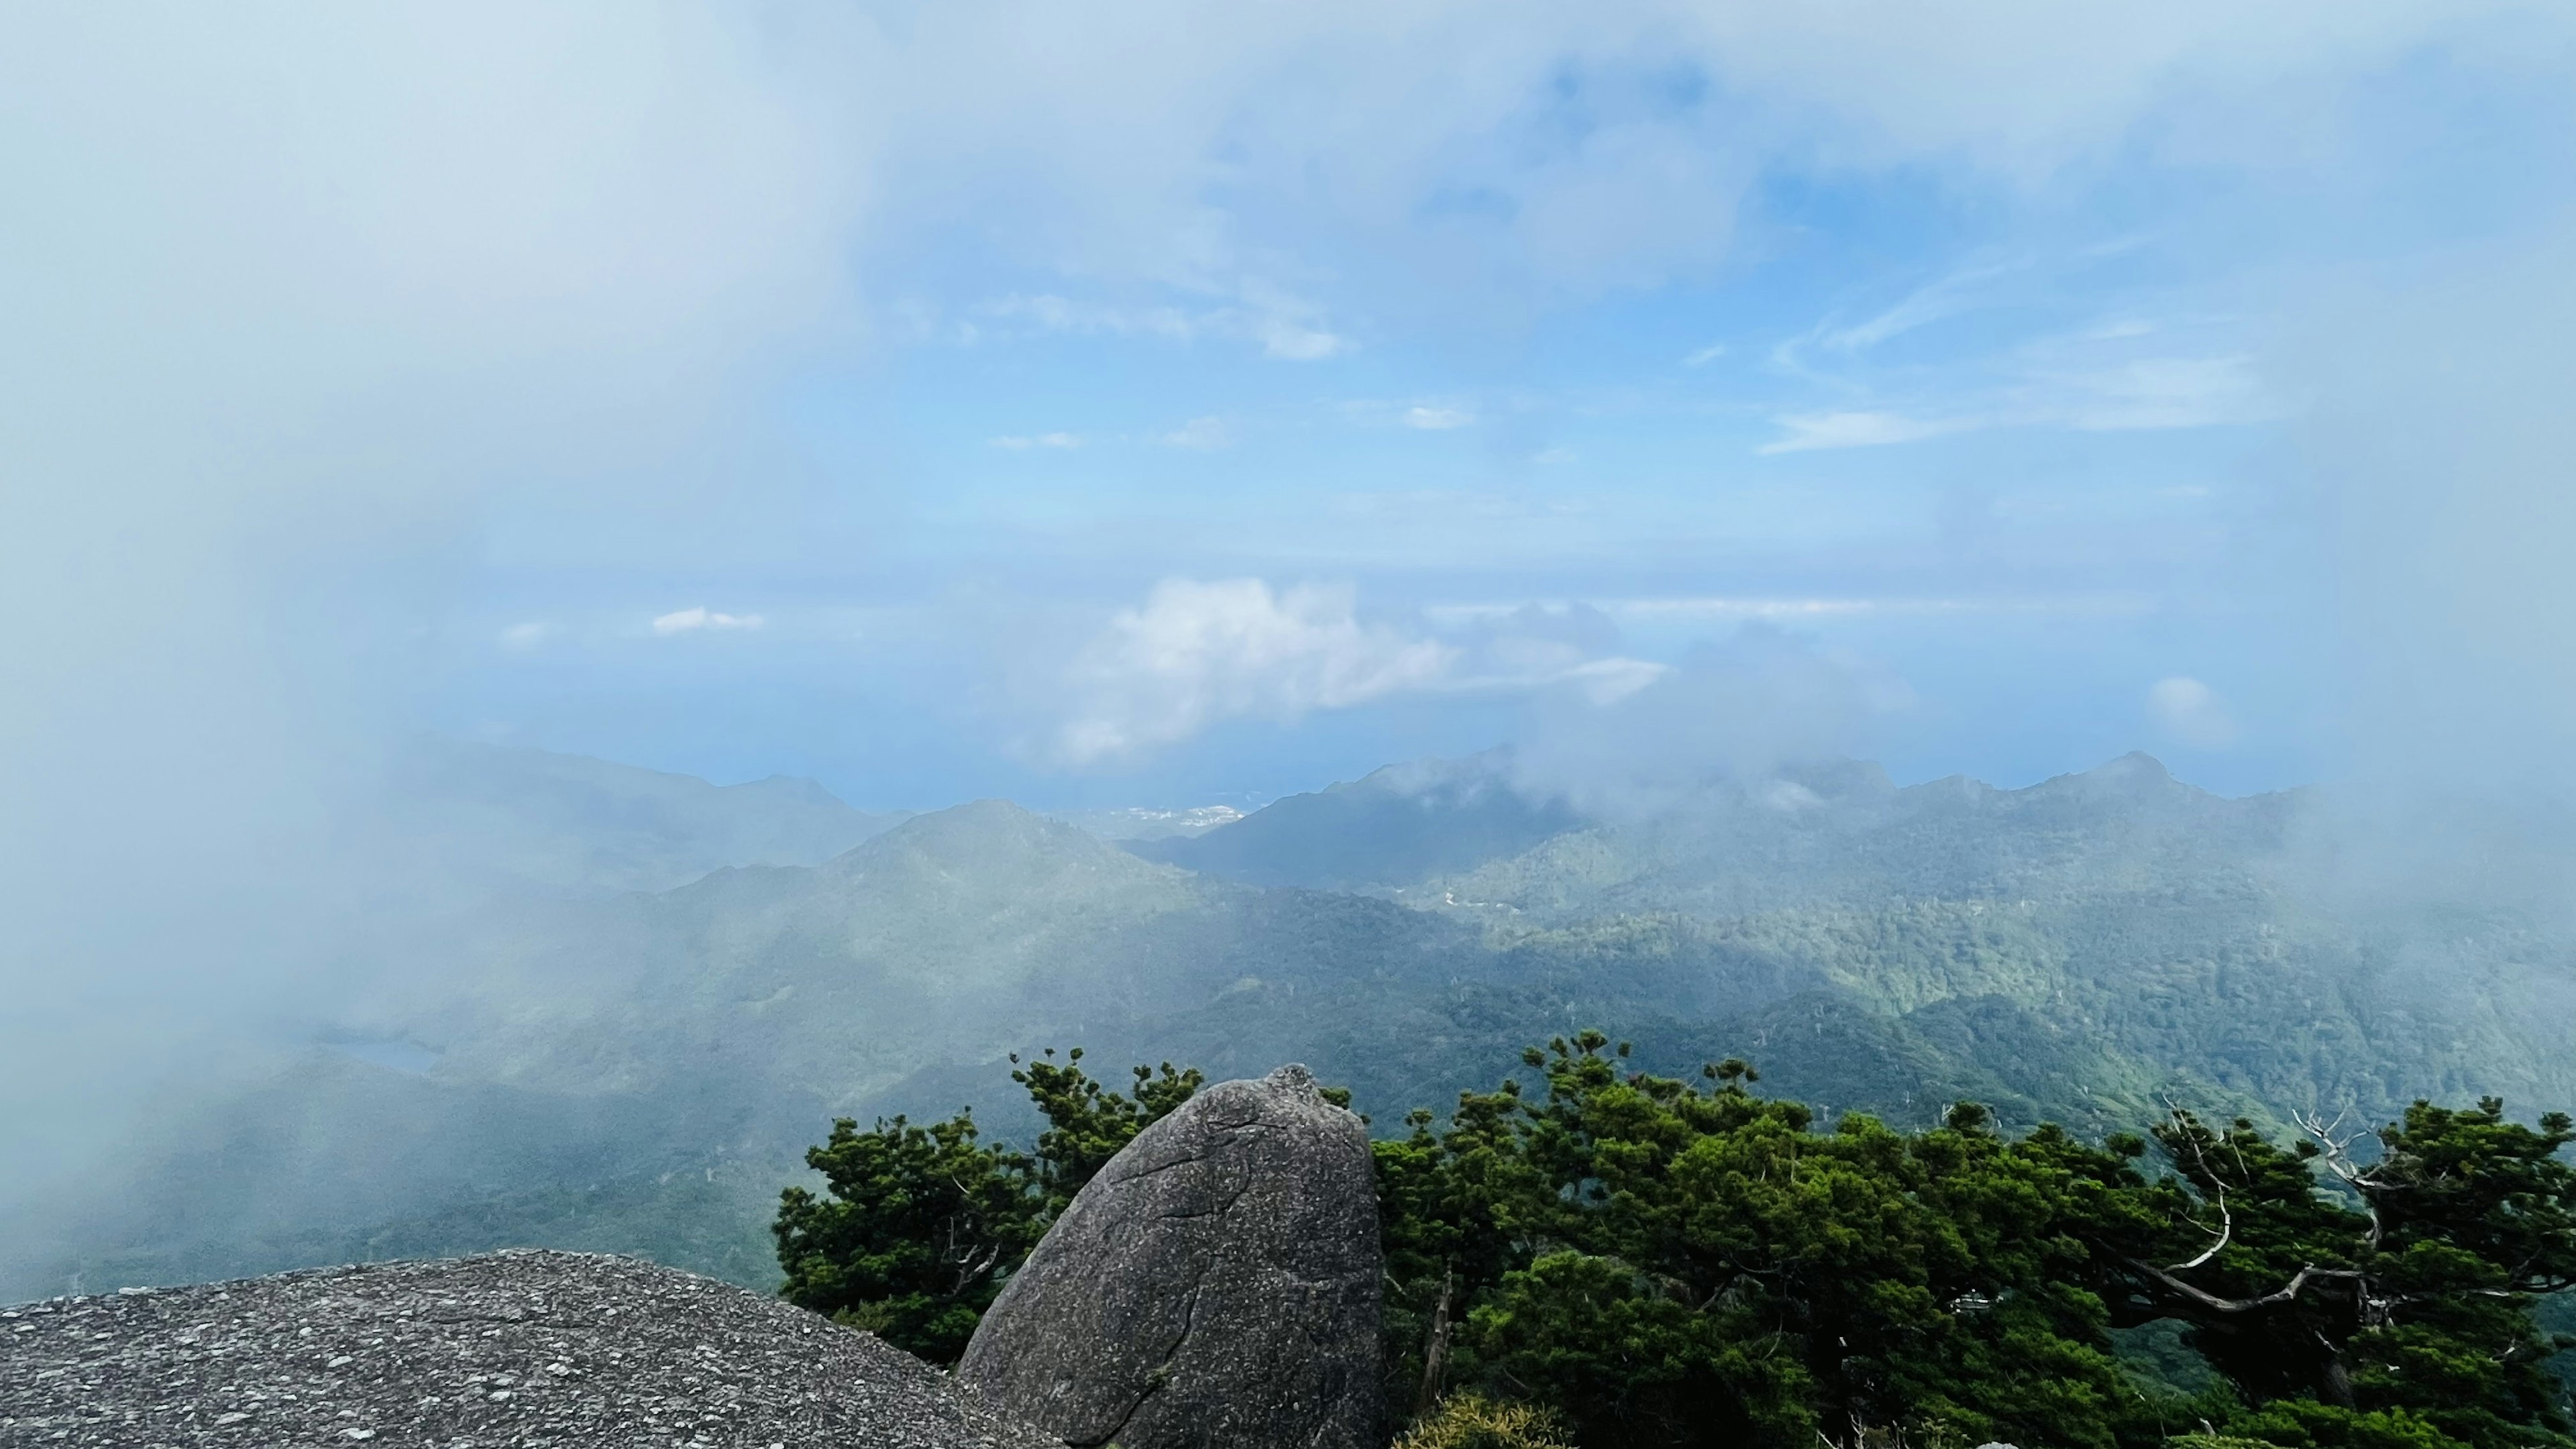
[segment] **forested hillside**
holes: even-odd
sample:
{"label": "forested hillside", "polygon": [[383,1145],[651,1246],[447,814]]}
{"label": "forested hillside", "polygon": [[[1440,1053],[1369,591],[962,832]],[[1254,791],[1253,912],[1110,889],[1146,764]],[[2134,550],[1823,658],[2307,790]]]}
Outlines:
{"label": "forested hillside", "polygon": [[[2053,1118],[2083,1135],[2134,1129],[2172,1103],[2279,1124],[2292,1109],[2387,1120],[2418,1094],[2458,1103],[2491,1092],[2535,1110],[2576,1102],[2576,979],[2565,940],[2491,912],[2355,911],[2316,886],[2300,862],[2300,796],[2219,800],[2138,757],[2017,792],[1952,779],[1898,790],[1868,766],[1710,793],[1687,809],[1648,820],[1589,821],[1445,770],[1417,797],[1385,778],[1321,806],[1288,801],[1162,852],[1211,866],[1193,874],[995,800],[914,818],[818,865],[731,867],[659,893],[513,895],[424,932],[322,1023],[339,1040],[407,1042],[415,1056],[371,1061],[319,1046],[210,1092],[192,1085],[78,1211],[20,1235],[9,1290],[166,1279],[519,1242],[639,1251],[761,1285],[772,1271],[759,1229],[778,1187],[830,1117],[980,1108],[989,1133],[1027,1135],[1026,1107],[991,1091],[1005,1053],[1081,1043],[1100,1061],[1186,1061],[1227,1077],[1303,1059],[1385,1125],[1489,1082],[1493,1061],[1580,1025],[1634,1041],[1641,1066],[1678,1073],[1724,1055],[1756,1061],[1769,1088],[1833,1115],[1863,1109],[1916,1126],[1971,1098],[2017,1129]],[[1291,879],[1349,861],[1348,890],[1252,884],[1215,871]]]}

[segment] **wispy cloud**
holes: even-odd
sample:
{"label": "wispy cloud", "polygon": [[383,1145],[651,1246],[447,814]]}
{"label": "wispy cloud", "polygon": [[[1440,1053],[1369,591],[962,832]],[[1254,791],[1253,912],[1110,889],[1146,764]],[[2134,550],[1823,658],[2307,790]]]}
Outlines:
{"label": "wispy cloud", "polygon": [[2232,354],[2200,357],[2142,357],[2089,368],[2030,372],[2015,381],[1951,400],[1947,406],[1918,412],[1876,409],[1784,414],[1773,419],[1781,435],[1755,449],[1763,455],[1888,445],[2003,427],[2062,427],[2085,431],[2171,430],[2260,422],[2279,416],[2279,407],[2267,394],[2249,356]]}
{"label": "wispy cloud", "polygon": [[1166,446],[1194,450],[1215,450],[1228,446],[1232,440],[1232,431],[1223,418],[1208,416],[1193,419],[1174,430],[1160,436],[1158,441]]}
{"label": "wispy cloud", "polygon": [[1690,368],[1700,367],[1725,355],[1729,349],[1723,344],[1711,344],[1687,354],[1681,361],[1682,366]]}
{"label": "wispy cloud", "polygon": [[1855,381],[1845,373],[1860,365],[1870,351],[1904,334],[1994,305],[2000,293],[1996,283],[2025,269],[2026,263],[1981,262],[1954,270],[1856,322],[1848,320],[1840,309],[1830,312],[1807,329],[1774,345],[1767,362],[1773,372],[1811,382],[1849,388]]}
{"label": "wispy cloud", "polygon": [[1035,435],[1013,435],[999,436],[990,440],[990,445],[1005,450],[1019,451],[1042,448],[1047,449],[1070,450],[1080,448],[1085,441],[1081,435],[1068,432],[1059,431]]}
{"label": "wispy cloud", "polygon": [[1233,303],[1197,308],[1166,304],[1131,306],[1071,299],[1056,294],[1005,295],[974,304],[969,313],[986,326],[969,323],[957,335],[962,342],[977,340],[990,330],[1099,335],[1189,343],[1206,337],[1255,342],[1267,356],[1294,361],[1319,361],[1352,349],[1350,341],[1327,326],[1319,308],[1274,288],[1251,283]]}
{"label": "wispy cloud", "polygon": [[996,323],[1017,323],[1032,331],[1047,333],[1083,333],[1149,337],[1188,342],[1204,331],[1202,317],[1172,306],[1125,307],[1073,300],[1054,294],[1024,295],[1013,294],[984,300],[970,309],[975,316]]}
{"label": "wispy cloud", "polygon": [[1439,688],[1454,693],[1526,693],[1564,688],[1592,705],[1610,705],[1655,683],[1671,672],[1672,666],[1655,661],[1625,656],[1608,656],[1543,667],[1527,667],[1496,672],[1463,673],[1440,682]]}
{"label": "wispy cloud", "polygon": [[1811,336],[1816,345],[1831,352],[1852,353],[1865,351],[1917,329],[1991,305],[1994,299],[1993,283],[2027,269],[2027,262],[1977,264],[1957,270],[1919,289],[1884,310],[1857,323],[1843,326],[1821,325]]}
{"label": "wispy cloud", "polygon": [[[1779,432],[1755,451],[1764,454],[1884,446],[1998,428],[2057,427],[2097,431],[2186,428],[2259,421],[2275,416],[2234,316],[2142,305],[2138,298],[2105,297],[2089,270],[2117,251],[2083,248],[2051,257],[1979,261],[1953,270],[1856,322],[1833,313],[1773,348],[1771,370],[1824,390],[1826,406],[1786,407],[1773,417]],[[1942,321],[1990,313],[1929,358],[1919,346],[1898,362],[1877,355],[1886,344]],[[2077,296],[2087,316],[2068,316]]]}
{"label": "wispy cloud", "polygon": [[1405,426],[1417,430],[1440,431],[1451,430],[1468,426],[1477,421],[1473,412],[1458,408],[1432,405],[1416,405],[1406,409],[1399,418]]}
{"label": "wispy cloud", "polygon": [[1284,316],[1270,315],[1256,319],[1251,331],[1268,355],[1286,360],[1313,361],[1332,357],[1350,349],[1351,344],[1343,337],[1319,327]]}
{"label": "wispy cloud", "polygon": [[1611,616],[1629,618],[1672,617],[1776,621],[1874,615],[2014,614],[2125,616],[2153,611],[2157,604],[2152,596],[2136,592],[2106,591],[2102,592],[1860,597],[1794,597],[1690,596],[1607,599],[1595,605]]}
{"label": "wispy cloud", "polygon": [[2226,702],[2203,681],[2185,676],[2173,676],[2158,680],[2147,692],[2147,713],[2166,736],[2194,748],[2221,749],[2235,742],[2239,730]]}
{"label": "wispy cloud", "polygon": [[1767,455],[1817,450],[1879,446],[1908,442],[1991,426],[1993,419],[1976,417],[1931,418],[1884,411],[1845,411],[1782,415],[1774,420],[1784,435],[1758,447],[1756,452]]}
{"label": "wispy cloud", "polygon": [[655,617],[650,625],[657,635],[668,636],[701,631],[746,631],[760,628],[764,622],[763,616],[756,614],[737,615],[712,611],[700,605]]}
{"label": "wispy cloud", "polygon": [[504,649],[514,652],[527,652],[535,649],[554,633],[554,625],[544,621],[526,621],[513,624],[503,629],[499,635],[499,643]]}
{"label": "wispy cloud", "polygon": [[[2154,610],[2155,598],[2137,592],[2090,592],[1936,596],[1662,596],[1592,599],[1579,604],[1554,606],[1591,608],[1610,618],[1635,621],[1686,620],[1715,623],[1758,621],[1778,623],[1883,616],[1963,614],[2042,614],[2088,616],[2130,616]],[[1510,617],[1533,607],[1529,604],[1493,602],[1432,605],[1423,611],[1426,617],[1445,627]]]}
{"label": "wispy cloud", "polygon": [[2204,357],[2148,357],[2043,381],[2038,386],[2057,393],[2054,409],[2042,408],[2041,420],[2060,421],[2079,429],[2105,431],[2186,428],[2264,420],[2278,411],[2266,397],[2252,358],[2242,354]]}

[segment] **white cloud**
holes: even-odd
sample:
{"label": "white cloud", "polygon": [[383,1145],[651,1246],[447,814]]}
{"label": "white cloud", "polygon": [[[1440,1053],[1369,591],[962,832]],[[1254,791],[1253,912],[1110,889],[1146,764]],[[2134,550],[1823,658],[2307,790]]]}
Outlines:
{"label": "white cloud", "polygon": [[2185,676],[2173,676],[2156,681],[2147,692],[2146,704],[2149,717],[2171,739],[2194,748],[2221,749],[2235,742],[2239,728],[2225,702],[2203,681]]}
{"label": "white cloud", "polygon": [[702,605],[665,614],[652,619],[652,629],[657,635],[668,636],[704,630],[723,631],[746,631],[760,628],[765,620],[758,614],[736,615],[711,611]]}
{"label": "white cloud", "polygon": [[1694,368],[1702,366],[1725,355],[1728,349],[1724,344],[1711,344],[1687,354],[1682,360],[1682,366]]}
{"label": "white cloud", "polygon": [[1051,293],[1031,296],[1013,294],[981,301],[972,308],[975,315],[996,322],[1017,322],[1034,332],[1100,334],[1129,337],[1148,337],[1186,342],[1205,331],[1205,318],[1172,306],[1124,307],[1072,300]]}
{"label": "white cloud", "polygon": [[1919,289],[1883,311],[1859,323],[1845,326],[1820,326],[1810,338],[1815,345],[1827,350],[1847,353],[1865,351],[1920,328],[1988,306],[1992,301],[1989,284],[2026,269],[2026,264],[1985,263],[1963,268]]}
{"label": "white cloud", "polygon": [[[1151,339],[1184,344],[1210,336],[1257,343],[1266,355],[1292,361],[1316,361],[1350,350],[1350,342],[1324,325],[1319,308],[1283,292],[1257,284],[1245,287],[1238,299],[1213,306],[1188,307],[1173,305],[1126,306],[1070,299],[1054,294],[1000,296],[978,303],[970,310],[988,324],[1012,324],[1031,333],[1065,333]],[[968,322],[956,333],[957,341],[972,344],[985,332]]]}
{"label": "white cloud", "polygon": [[2241,355],[2203,357],[2142,357],[2058,380],[2065,395],[2054,411],[2070,426],[2093,431],[2141,430],[2197,427],[2263,420],[2278,413],[2266,398],[2251,357]]}
{"label": "white cloud", "polygon": [[1288,360],[1303,361],[1322,360],[1350,349],[1349,341],[1335,334],[1286,316],[1271,315],[1257,319],[1252,330],[1268,355]]}
{"label": "white cloud", "polygon": [[[1609,618],[1637,621],[1781,622],[1819,624],[1839,618],[1981,614],[2080,617],[2132,617],[2154,611],[2158,602],[2153,595],[2128,591],[2079,594],[2038,593],[1971,596],[1811,597],[1689,596],[1598,598],[1582,604]],[[1433,621],[1453,627],[1505,619],[1533,606],[1519,603],[1460,603],[1429,606],[1424,612]]]}
{"label": "white cloud", "polygon": [[1771,455],[1795,452],[1877,446],[1909,442],[1988,426],[1989,419],[1973,417],[1930,418],[1885,411],[1843,411],[1783,415],[1775,420],[1786,435],[1758,447],[1757,453]]}
{"label": "white cloud", "polygon": [[[2098,431],[2194,428],[2272,420],[2282,415],[2254,365],[2250,318],[2228,309],[2177,310],[2173,297],[2129,296],[2102,264],[2122,247],[2064,247],[2045,254],[1962,265],[1855,323],[1831,313],[1771,351],[1771,369],[1831,396],[1826,407],[1790,410],[1774,419],[1781,433],[1757,450],[1764,454],[1886,445],[1997,428],[2051,427]],[[1977,324],[1907,349],[1887,346],[1937,323],[1979,313]]]}
{"label": "white cloud", "polygon": [[500,631],[499,642],[503,648],[515,652],[526,652],[536,648],[555,632],[553,624],[542,621],[527,621],[511,625]]}
{"label": "white cloud", "polygon": [[[2259,7],[2200,0],[2122,9],[1862,0],[1824,7],[1653,0],[1569,9],[1518,1],[1428,0],[1396,10],[1337,1],[1208,17],[1157,3],[1074,18],[1028,0],[927,9],[897,29],[850,25],[843,70],[865,77],[873,131],[897,140],[870,179],[902,221],[882,234],[949,251],[961,232],[983,237],[1034,273],[1228,300],[1257,313],[1260,283],[1355,291],[1375,315],[1468,297],[1517,305],[1552,294],[1660,284],[1726,258],[1739,198],[1784,157],[1847,171],[1929,164],[1987,185],[2039,187],[2064,167],[2144,152],[2206,166],[2327,168],[2364,156],[2377,132],[2355,121],[2381,76],[2412,53],[2442,53],[2471,73],[2543,66],[2565,24],[2565,6],[2288,1]],[[1285,330],[1262,344],[1284,357],[1321,345]]]}
{"label": "white cloud", "polygon": [[1017,435],[996,437],[990,440],[991,446],[1016,451],[1040,448],[1063,450],[1077,449],[1083,445],[1084,440],[1080,435],[1061,431],[1036,435],[1023,436]]}
{"label": "white cloud", "polygon": [[1086,764],[1138,755],[1186,739],[1222,720],[1244,717],[1290,720],[1315,710],[1346,708],[1441,681],[1455,657],[1447,645],[1360,620],[1348,589],[1301,585],[1277,592],[1263,579],[1218,580],[1166,579],[1139,608],[1120,611],[1072,663],[1064,679],[1075,701],[1055,732],[1054,752],[1067,763]]}
{"label": "white cloud", "polygon": [[1473,424],[1476,418],[1472,412],[1451,407],[1428,405],[1418,405],[1408,408],[1400,417],[1405,426],[1414,429],[1436,431],[1457,429]]}
{"label": "white cloud", "polygon": [[1177,429],[1162,436],[1159,440],[1166,446],[1195,450],[1215,450],[1228,446],[1232,440],[1231,430],[1222,418],[1210,416],[1192,419]]}
{"label": "white cloud", "polygon": [[[1783,434],[1756,448],[1762,454],[1883,446],[2000,427],[2061,427],[2089,431],[2186,429],[2255,422],[2277,417],[2281,409],[2268,397],[2250,356],[2235,355],[2104,358],[2072,355],[2079,345],[2121,341],[2149,334],[2127,330],[2033,343],[2007,365],[2002,381],[1961,390],[1938,406],[1919,409],[1863,409],[1785,414],[1774,419]],[[1953,365],[1968,372],[1974,361]]]}
{"label": "white cloud", "polygon": [[1672,667],[1658,662],[1615,656],[1585,662],[1565,672],[1560,678],[1576,687],[1588,702],[1596,706],[1613,705],[1662,679],[1672,671]]}
{"label": "white cloud", "polygon": [[1865,661],[1821,652],[1813,645],[1762,624],[1748,624],[1724,641],[1698,646],[1676,666],[1622,670],[1630,661],[1604,660],[1542,700],[1535,728],[1514,755],[1515,784],[1533,796],[1565,798],[1589,810],[1616,815],[1652,814],[1683,806],[1716,781],[1761,786],[1802,764],[1845,758],[1861,748],[1873,721],[1911,707],[1914,696],[1903,680]]}

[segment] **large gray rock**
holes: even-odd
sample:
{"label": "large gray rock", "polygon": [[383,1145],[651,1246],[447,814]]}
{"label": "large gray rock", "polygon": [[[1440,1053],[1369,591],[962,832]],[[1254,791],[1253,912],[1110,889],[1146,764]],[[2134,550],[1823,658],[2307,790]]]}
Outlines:
{"label": "large gray rock", "polygon": [[174,1289],[142,1290],[0,1307],[0,1445],[108,1449],[195,1445],[274,1449],[353,1445],[493,1449],[497,1446],[695,1444],[731,1449],[829,1445],[892,1449],[1061,1449],[1052,1438],[975,1405],[935,1369],[869,1336],[757,1293],[631,1259],[551,1252],[515,1252],[458,1260],[373,1264]]}
{"label": "large gray rock", "polygon": [[1058,1434],[1079,1449],[1115,1442],[1124,1449],[1372,1449],[1376,1442],[1382,1267],[1368,1137],[1357,1117],[1322,1100],[1305,1068],[1289,1065],[1262,1079],[1212,1086],[1129,1143],[1076,1197],[983,1319],[957,1372],[993,1408]]}

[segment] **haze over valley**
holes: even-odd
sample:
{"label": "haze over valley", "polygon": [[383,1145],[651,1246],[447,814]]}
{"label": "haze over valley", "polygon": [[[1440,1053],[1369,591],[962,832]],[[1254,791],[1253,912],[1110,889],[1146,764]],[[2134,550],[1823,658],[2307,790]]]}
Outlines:
{"label": "haze over valley", "polygon": [[1515,789],[1509,754],[1411,763],[1275,803],[1198,835],[1116,840],[992,799],[898,819],[854,810],[807,781],[725,787],[572,757],[424,739],[390,777],[409,859],[473,863],[474,878],[317,998],[272,1015],[259,1050],[190,1054],[107,1169],[20,1208],[6,1285],[21,1297],[108,1283],[196,1281],[323,1263],[534,1245],[632,1252],[766,1288],[773,1198],[833,1116],[932,1118],[969,1103],[997,1136],[1033,1139],[1028,1107],[997,1090],[1010,1054],[1082,1045],[1100,1062],[1184,1060],[1226,1077],[1300,1059],[1386,1124],[1484,1087],[1524,1044],[1587,1025],[1618,1033],[1660,1070],[1742,1055],[1783,1095],[1908,1125],[1975,1099],[2011,1123],[2116,1132],[2176,1100],[2278,1123],[2305,1112],[2384,1118],[2415,1097],[2576,1098],[2576,932],[2501,901],[2378,898],[2347,877],[2332,850],[2333,806],[2314,790],[2220,798],[2137,753],[2015,791],[1954,777],[1898,788],[1873,764],[1824,762],[1754,784],[1715,779],[1651,816],[1607,820]]}

